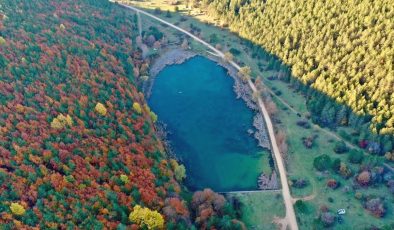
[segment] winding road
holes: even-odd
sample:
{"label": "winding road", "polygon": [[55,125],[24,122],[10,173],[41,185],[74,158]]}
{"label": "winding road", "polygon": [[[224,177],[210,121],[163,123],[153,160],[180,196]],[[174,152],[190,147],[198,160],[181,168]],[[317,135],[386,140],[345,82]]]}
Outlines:
{"label": "winding road", "polygon": [[[286,229],[286,225],[290,227],[291,230],[298,230],[298,227],[293,205],[293,199],[291,196],[287,179],[287,175],[283,160],[276,141],[273,125],[265,105],[261,97],[258,97],[257,102],[260,110],[264,117],[269,135],[270,140],[273,153],[277,164],[281,182],[282,189],[282,193],[285,205],[286,211],[286,215],[284,221],[283,220],[285,226],[282,226],[282,229]],[[122,6],[138,13],[143,14],[158,21],[171,27],[187,35],[196,41],[204,45],[215,53],[219,57],[224,58],[225,54],[200,38],[194,35],[186,30],[179,27],[154,15],[140,9],[127,5],[119,3]],[[257,91],[256,87],[252,81],[248,78],[248,84],[254,93],[258,92]],[[228,62],[239,71],[241,68],[238,64],[233,61]]]}

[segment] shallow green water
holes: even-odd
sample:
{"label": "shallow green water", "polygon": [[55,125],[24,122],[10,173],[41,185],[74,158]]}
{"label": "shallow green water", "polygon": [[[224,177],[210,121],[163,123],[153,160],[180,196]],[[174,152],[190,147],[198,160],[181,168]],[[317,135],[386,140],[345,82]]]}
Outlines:
{"label": "shallow green water", "polygon": [[237,99],[233,89],[234,80],[228,76],[226,70],[210,60],[199,56],[193,58],[182,64],[167,67],[156,77],[149,102],[150,106],[154,112],[158,114],[159,120],[167,124],[167,128],[171,133],[168,138],[175,153],[186,166],[187,174],[186,185],[192,190],[209,187],[217,191],[245,190],[256,189],[257,177],[262,171],[262,150],[257,145],[257,141],[246,132],[252,128],[253,112],[247,108],[242,99]]}

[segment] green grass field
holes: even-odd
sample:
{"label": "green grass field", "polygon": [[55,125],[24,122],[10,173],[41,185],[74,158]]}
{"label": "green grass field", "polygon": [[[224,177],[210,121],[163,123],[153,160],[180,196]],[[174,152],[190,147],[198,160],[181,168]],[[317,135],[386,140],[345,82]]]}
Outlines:
{"label": "green grass field", "polygon": [[[337,158],[346,163],[355,172],[358,167],[347,162],[347,154],[336,154],[333,150],[337,141],[331,136],[314,127],[306,129],[299,126],[295,123],[301,119],[294,112],[290,111],[280,102],[274,98],[278,108],[276,116],[281,122],[277,127],[286,132],[289,149],[287,167],[289,179],[296,178],[304,178],[308,180],[309,184],[306,188],[300,189],[291,188],[293,197],[314,196],[312,200],[306,202],[308,209],[305,213],[297,212],[300,229],[311,229],[316,218],[320,205],[327,205],[332,212],[344,207],[347,211],[342,224],[336,224],[334,229],[364,229],[373,225],[378,226],[394,223],[394,199],[383,184],[376,187],[357,190],[365,195],[378,195],[386,198],[387,215],[381,219],[376,218],[369,214],[362,206],[360,201],[354,198],[355,191],[344,192],[343,188],[348,185],[351,189],[352,179],[345,180],[340,176],[331,172],[326,175],[320,175],[313,167],[314,158],[322,154],[328,154],[332,159]],[[242,38],[226,30],[214,26],[215,22],[207,23],[210,19],[204,15],[200,15],[196,12],[191,12],[181,4],[178,12],[173,12],[176,6],[169,6],[169,1],[159,0],[155,1],[128,1],[135,5],[153,12],[155,8],[172,11],[171,17],[166,17],[164,12],[159,16],[184,28],[190,30],[191,24],[201,30],[200,37],[210,43],[215,33],[216,37],[213,45],[220,44],[223,50],[228,50],[232,47],[242,52],[234,58],[251,67],[253,76],[260,76],[267,87],[275,91],[281,91],[280,98],[286,102],[303,115],[308,113],[305,103],[305,99],[300,93],[296,92],[285,82],[278,80],[271,81],[266,78],[276,74],[271,71],[261,72],[258,67],[259,62],[264,64],[264,60],[256,60],[250,57],[250,50],[242,44]],[[272,222],[273,216],[284,216],[283,202],[275,194],[259,193],[257,194],[239,195],[241,202],[245,205],[243,219],[249,227],[256,226],[256,229],[264,223],[264,229],[275,229],[274,225],[265,225]],[[176,31],[159,25],[146,17],[142,17],[144,29],[150,26],[157,26],[165,33],[169,40],[178,43],[182,40]],[[313,135],[318,136],[313,147],[308,150],[303,144],[301,138]],[[335,190],[326,187],[326,180],[333,177],[343,185]],[[207,50],[200,43],[191,42],[192,49],[203,53]],[[342,129],[346,134],[354,131],[348,128]],[[374,161],[373,157],[367,157],[366,161]]]}
{"label": "green grass field", "polygon": [[275,224],[273,222],[274,217],[284,217],[285,213],[285,210],[281,194],[280,192],[266,191],[264,192],[254,193],[236,194],[226,195],[229,197],[236,197],[243,204],[242,209],[242,219],[249,229],[253,229],[257,230],[264,229],[270,230],[273,229],[277,229]]}

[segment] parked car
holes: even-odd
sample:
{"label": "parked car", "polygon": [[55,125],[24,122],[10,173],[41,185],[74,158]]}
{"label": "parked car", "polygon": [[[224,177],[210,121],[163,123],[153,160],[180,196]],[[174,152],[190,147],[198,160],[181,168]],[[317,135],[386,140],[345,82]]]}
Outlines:
{"label": "parked car", "polygon": [[344,215],[346,213],[345,209],[338,209],[337,214],[340,215]]}

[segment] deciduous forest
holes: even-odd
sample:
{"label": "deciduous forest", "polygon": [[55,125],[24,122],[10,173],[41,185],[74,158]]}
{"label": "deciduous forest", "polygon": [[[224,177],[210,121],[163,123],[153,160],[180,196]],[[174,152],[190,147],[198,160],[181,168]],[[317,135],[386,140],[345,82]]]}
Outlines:
{"label": "deciduous forest", "polygon": [[0,223],[3,229],[73,229],[77,227],[84,229],[126,229],[149,228],[189,229],[194,227],[231,226],[242,229],[242,223],[236,220],[231,206],[223,197],[208,190],[188,195],[186,201],[180,195],[184,189],[178,182],[185,176],[175,176],[173,171],[181,166],[166,156],[160,141],[155,135],[153,123],[158,118],[147,106],[143,95],[135,86],[135,70],[146,64],[141,57],[141,52],[133,46],[138,32],[134,15],[105,0],[45,0],[23,1],[3,0],[0,7]]}

